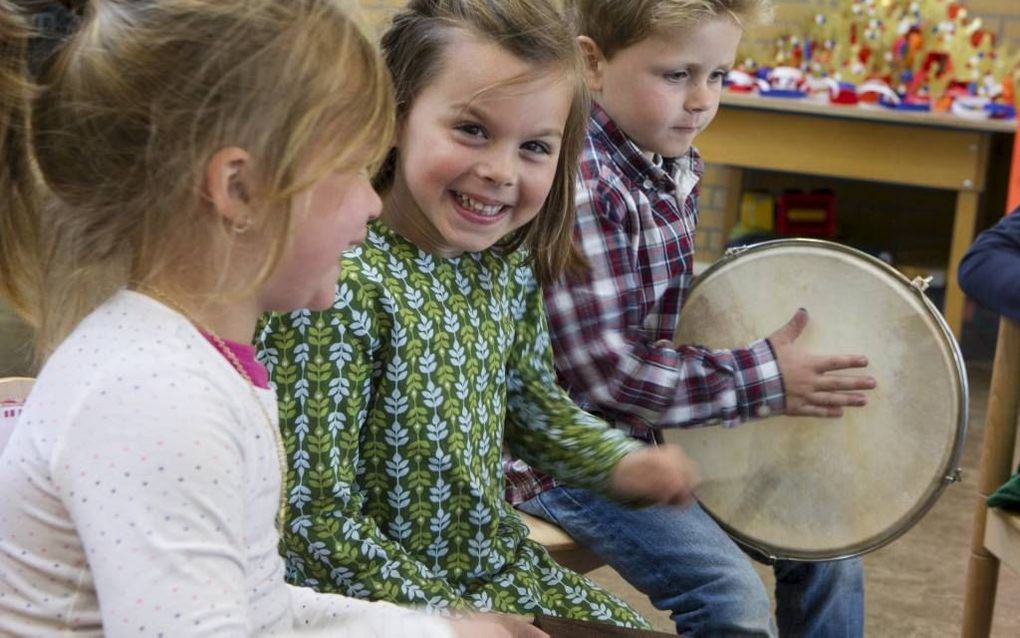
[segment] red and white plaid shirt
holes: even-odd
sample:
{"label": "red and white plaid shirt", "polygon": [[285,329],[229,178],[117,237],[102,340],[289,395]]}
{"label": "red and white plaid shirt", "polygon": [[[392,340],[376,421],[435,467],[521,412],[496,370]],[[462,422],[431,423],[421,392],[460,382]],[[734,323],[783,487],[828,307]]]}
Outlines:
{"label": "red and white plaid shirt", "polygon": [[[695,345],[672,345],[679,312],[692,281],[695,226],[698,218],[697,188],[704,166],[695,148],[681,157],[652,162],[595,103],[579,167],[576,197],[577,214],[575,238],[591,269],[545,289],[545,303],[559,380],[578,404],[638,438],[651,439],[651,428],[688,427],[718,423],[731,426],[751,418],[784,410],[785,402],[782,380],[770,345],[764,338],[741,350],[711,350]],[[556,485],[556,481],[520,461],[505,457],[506,495],[512,504],[522,502]]]}

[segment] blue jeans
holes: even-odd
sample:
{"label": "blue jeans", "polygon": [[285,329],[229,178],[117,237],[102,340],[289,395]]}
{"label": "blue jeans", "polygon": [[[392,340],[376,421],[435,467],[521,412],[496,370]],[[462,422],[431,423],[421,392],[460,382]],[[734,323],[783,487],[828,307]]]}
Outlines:
{"label": "blue jeans", "polygon": [[586,490],[559,486],[517,506],[522,510],[556,524],[611,566],[627,581],[647,596],[656,608],[670,611],[678,633],[684,636],[776,636],[776,626],[782,637],[855,638],[863,635],[863,573],[861,559],[816,563],[779,561],[773,566],[776,577],[776,621],[772,617],[768,595],[746,555],[699,505],[684,508],[662,507],[627,509]]}

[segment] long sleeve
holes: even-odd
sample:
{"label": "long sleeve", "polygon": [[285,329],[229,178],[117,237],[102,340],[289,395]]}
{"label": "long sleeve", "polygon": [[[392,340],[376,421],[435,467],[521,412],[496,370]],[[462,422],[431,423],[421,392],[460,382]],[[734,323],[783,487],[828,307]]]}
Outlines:
{"label": "long sleeve", "polygon": [[[204,636],[240,636],[249,635],[244,553],[245,501],[237,496],[245,492],[243,465],[245,449],[237,434],[235,417],[210,394],[170,405],[156,394],[146,400],[89,400],[81,406],[82,422],[70,431],[52,458],[57,490],[66,494],[66,505],[86,552],[99,600],[104,631],[108,636],[136,635],[142,627],[156,628],[169,634]],[[115,381],[98,390],[99,396],[123,396],[124,388]],[[165,424],[165,436],[153,435],[160,429],[139,424]],[[187,467],[179,459],[188,458]]]}
{"label": "long sleeve", "polygon": [[[662,228],[659,218],[609,182],[594,179],[578,189],[577,234],[580,249],[590,265],[589,271],[546,289],[546,302],[558,373],[571,394],[584,396],[583,403],[618,423],[638,427],[687,427],[720,420],[728,426],[765,412],[783,410],[784,399],[779,370],[768,342],[761,339],[745,349],[712,350],[694,345],[674,345],[664,337],[672,335],[673,324],[664,319],[667,334],[651,338],[643,323],[647,314],[654,312],[665,318],[675,318],[686,290],[690,274],[690,256],[680,257],[675,246],[693,245],[695,195],[687,199],[688,214]],[[681,237],[663,238],[668,232]],[[676,270],[685,263],[686,272]]]}
{"label": "long sleeve", "polygon": [[[247,503],[237,495],[245,493],[244,459],[251,454],[237,436],[236,419],[211,392],[206,399],[170,405],[153,400],[124,412],[120,404],[88,404],[89,427],[77,428],[53,458],[60,486],[67,486],[69,512],[82,539],[99,599],[104,634],[112,637],[151,634],[200,636],[327,635],[339,638],[382,638],[395,635],[446,638],[453,634],[444,621],[405,609],[285,586],[281,581],[263,601],[258,614],[252,612],[245,549],[253,541],[244,534]],[[152,438],[152,429],[123,427],[142,419],[172,423],[165,437]]]}
{"label": "long sleeve", "polygon": [[299,636],[311,638],[390,638],[395,636],[419,638],[453,638],[454,633],[450,624],[443,618],[404,608],[384,602],[372,602],[316,592],[308,588],[288,585],[295,622],[293,629],[281,633],[286,636]]}
{"label": "long sleeve", "polygon": [[517,284],[525,288],[520,306],[516,311],[517,334],[508,363],[507,382],[507,419],[506,440],[511,453],[566,483],[605,492],[609,474],[619,460],[642,445],[578,407],[558,385],[552,363],[552,356],[541,293],[533,278],[530,268],[523,267],[516,270]]}
{"label": "long sleeve", "polygon": [[[318,590],[439,609],[464,605],[447,581],[410,555],[390,534],[400,526],[400,521],[379,522],[365,511],[364,492],[384,487],[373,483],[369,472],[366,484],[359,483],[358,468],[365,464],[361,446],[378,444],[363,439],[365,423],[376,399],[393,408],[402,397],[375,397],[378,375],[394,374],[393,368],[376,362],[376,354],[387,338],[384,312],[378,312],[379,292],[350,276],[341,280],[335,310],[323,313],[299,312],[271,319],[263,335],[263,348],[278,394],[290,464],[288,485],[289,506],[285,545],[289,581]],[[402,471],[403,459],[391,457],[392,471]]]}
{"label": "long sleeve", "polygon": [[989,229],[979,235],[962,260],[959,267],[959,282],[962,289],[980,304],[1020,322],[1020,209],[1016,209]]}

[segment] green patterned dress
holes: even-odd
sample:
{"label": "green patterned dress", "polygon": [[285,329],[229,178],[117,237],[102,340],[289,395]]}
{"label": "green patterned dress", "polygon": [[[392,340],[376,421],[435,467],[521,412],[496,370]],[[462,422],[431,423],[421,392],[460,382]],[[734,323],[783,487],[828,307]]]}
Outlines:
{"label": "green patterned dress", "polygon": [[472,609],[545,614],[635,626],[648,626],[633,609],[585,578],[558,565],[541,546],[527,539],[527,528],[504,498],[500,460],[503,437],[514,454],[572,484],[603,490],[616,461],[639,445],[576,407],[556,384],[540,291],[520,254],[505,256],[489,251],[446,260],[425,253],[378,221],[370,225],[367,241],[345,258],[334,308],[325,312],[302,311],[270,318],[258,338],[260,353],[277,388],[290,467],[288,520],[283,542],[291,582],[320,590],[439,609]]}

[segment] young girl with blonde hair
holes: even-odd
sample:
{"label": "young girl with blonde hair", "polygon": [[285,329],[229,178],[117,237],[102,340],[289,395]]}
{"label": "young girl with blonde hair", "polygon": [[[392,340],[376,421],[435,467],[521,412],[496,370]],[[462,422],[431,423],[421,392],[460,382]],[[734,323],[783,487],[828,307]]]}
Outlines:
{"label": "young girl with blonde hair", "polygon": [[382,218],[370,225],[366,243],[345,257],[336,302],[331,310],[274,316],[260,336],[262,355],[278,388],[291,467],[285,545],[291,581],[321,590],[441,608],[545,614],[643,627],[645,621],[620,600],[551,560],[504,498],[500,461],[503,439],[517,454],[567,480],[625,500],[682,502],[690,495],[691,471],[677,448],[644,448],[577,408],[555,382],[539,287],[578,262],[572,243],[574,168],[585,128],[587,104],[576,45],[562,16],[549,0],[411,0],[382,38],[384,52],[396,85],[398,133],[395,148],[376,183],[385,191]]}
{"label": "young girl with blonde hair", "polygon": [[0,292],[37,326],[43,369],[0,461],[0,634],[215,635],[294,634],[329,628],[331,635],[510,635],[486,620],[454,624],[415,612],[287,586],[278,547],[282,455],[274,397],[248,343],[263,311],[327,307],[333,301],[340,252],[361,240],[366,222],[381,209],[367,176],[387,148],[393,125],[391,88],[377,51],[334,0],[95,0],[78,31],[45,66],[36,89],[25,79],[23,19],[8,0],[0,0],[0,138],[2,142]]}

